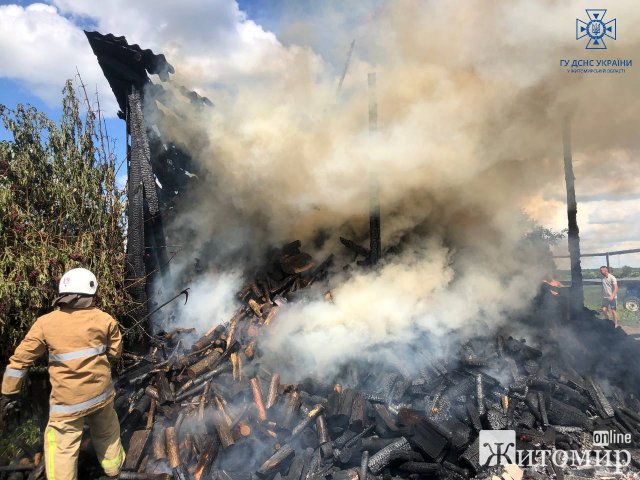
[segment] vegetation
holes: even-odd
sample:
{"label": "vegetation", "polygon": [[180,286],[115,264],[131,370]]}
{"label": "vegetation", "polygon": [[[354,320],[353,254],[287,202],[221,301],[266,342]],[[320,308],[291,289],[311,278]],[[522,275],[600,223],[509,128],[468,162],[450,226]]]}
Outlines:
{"label": "vegetation", "polygon": [[14,111],[0,104],[0,120],[13,137],[12,141],[0,141],[0,277],[0,358],[5,360],[38,316],[48,310],[56,295],[59,278],[68,269],[81,266],[91,269],[98,278],[100,300],[105,309],[117,318],[131,309],[131,302],[123,288],[125,268],[123,222],[124,196],[116,181],[116,162],[103,131],[100,117],[90,107],[87,99],[88,113],[81,115],[80,102],[69,80],[63,90],[63,113],[59,125],[31,106],[18,105]]}
{"label": "vegetation", "polygon": [[0,436],[0,458],[9,461],[18,458],[21,452],[25,453],[25,448],[29,449],[37,446],[40,440],[40,428],[35,418],[32,418],[4,430]]}
{"label": "vegetation", "polygon": [[567,230],[557,231],[539,225],[535,225],[530,232],[527,233],[526,238],[530,240],[537,241],[541,242],[549,247],[557,245],[557,244],[566,237]]}

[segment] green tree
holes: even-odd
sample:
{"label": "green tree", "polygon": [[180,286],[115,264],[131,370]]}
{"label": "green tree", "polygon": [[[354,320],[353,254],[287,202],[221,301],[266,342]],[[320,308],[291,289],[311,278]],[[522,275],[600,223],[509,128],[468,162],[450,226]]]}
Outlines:
{"label": "green tree", "polygon": [[634,269],[632,267],[625,265],[624,267],[618,268],[615,269],[616,273],[617,276],[621,278],[627,278],[632,277]]}
{"label": "green tree", "polygon": [[18,105],[14,111],[0,104],[0,119],[14,139],[0,142],[0,274],[0,357],[5,359],[38,316],[48,310],[57,292],[57,284],[62,273],[68,269],[83,266],[95,272],[99,282],[99,301],[112,315],[121,316],[130,309],[130,301],[124,290],[124,245],[123,226],[124,196],[116,181],[116,160],[105,141],[100,119],[87,103],[88,111],[82,120],[79,100],[69,80],[63,90],[63,113],[59,125],[31,106]]}

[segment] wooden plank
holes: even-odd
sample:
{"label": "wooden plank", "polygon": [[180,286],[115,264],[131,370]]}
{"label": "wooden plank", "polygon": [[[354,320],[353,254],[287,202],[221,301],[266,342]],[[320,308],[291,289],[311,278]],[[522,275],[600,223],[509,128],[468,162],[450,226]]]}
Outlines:
{"label": "wooden plank", "polygon": [[143,430],[138,430],[134,432],[129,443],[129,448],[127,452],[125,463],[122,469],[129,470],[136,470],[139,464],[151,432],[150,428]]}

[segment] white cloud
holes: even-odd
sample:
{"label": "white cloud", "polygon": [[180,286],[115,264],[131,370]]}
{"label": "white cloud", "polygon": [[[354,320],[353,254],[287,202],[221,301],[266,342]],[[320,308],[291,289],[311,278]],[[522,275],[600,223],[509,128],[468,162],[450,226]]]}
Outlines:
{"label": "white cloud", "polygon": [[64,14],[76,19],[90,18],[100,32],[126,36],[129,43],[137,43],[143,48],[149,48],[158,53],[164,53],[169,61],[176,67],[176,80],[185,82],[187,87],[205,90],[213,83],[237,86],[249,77],[253,79],[257,75],[275,75],[284,74],[290,66],[299,47],[284,47],[273,33],[264,29],[246,16],[240,9],[237,2],[232,0],[216,0],[204,2],[200,0],[187,0],[180,2],[144,0],[133,2],[122,0],[114,0],[107,2],[96,2],[88,0],[52,0],[53,4]]}
{"label": "white cloud", "polygon": [[24,7],[17,5],[0,6],[0,76],[18,81],[36,96],[53,106],[60,103],[60,92],[65,80],[75,76],[77,67],[92,94],[97,84],[103,109],[111,116],[118,112],[115,99],[82,30],[82,26],[105,33],[126,36],[128,41],[164,54],[176,66],[178,82],[184,81],[187,87],[205,91],[213,84],[235,87],[254,75],[269,75],[276,77],[285,73],[295,60],[299,47],[284,47],[273,34],[246,17],[234,0],[218,0],[207,2],[188,0],[181,2],[144,0],[136,2],[121,0],[98,2],[83,0],[52,0],[50,5],[37,3]]}
{"label": "white cloud", "polygon": [[0,76],[14,80],[22,84],[36,96],[52,107],[61,103],[61,91],[66,80],[75,77],[77,67],[91,97],[97,87],[100,94],[101,105],[107,114],[112,115],[117,111],[117,106],[113,95],[81,28],[59,14],[58,10],[53,6],[37,3],[25,7],[14,5],[0,5]]}

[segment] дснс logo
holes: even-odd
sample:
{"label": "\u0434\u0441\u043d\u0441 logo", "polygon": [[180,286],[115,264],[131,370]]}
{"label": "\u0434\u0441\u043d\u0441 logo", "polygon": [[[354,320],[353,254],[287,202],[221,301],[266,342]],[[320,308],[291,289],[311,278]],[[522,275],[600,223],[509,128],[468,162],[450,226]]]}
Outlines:
{"label": "\u0434\u0441\u043d\u0441 logo", "polygon": [[616,38],[616,18],[604,23],[604,17],[607,11],[606,9],[585,9],[589,19],[588,23],[576,18],[576,40],[588,36],[589,40],[585,48],[588,49],[607,49],[606,45],[604,41],[605,36],[615,40]]}

